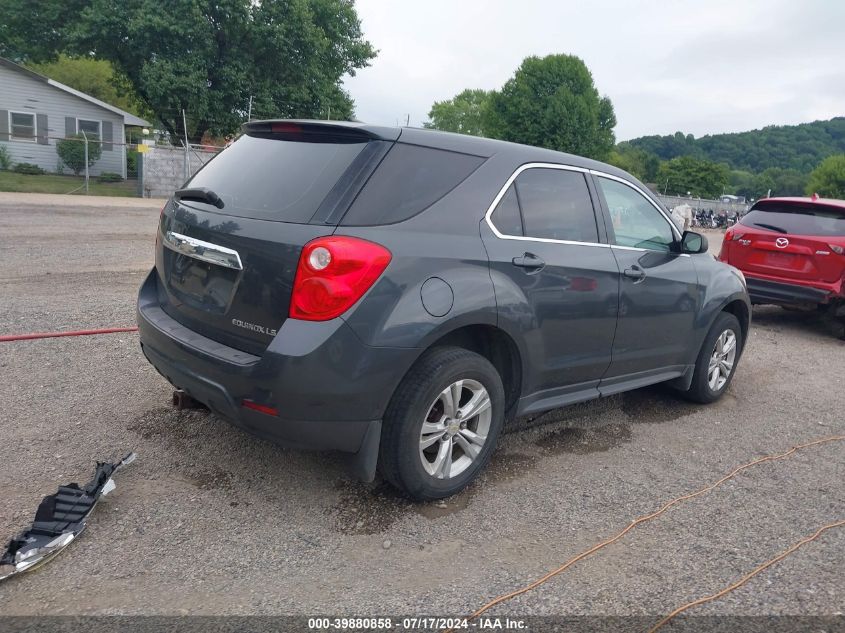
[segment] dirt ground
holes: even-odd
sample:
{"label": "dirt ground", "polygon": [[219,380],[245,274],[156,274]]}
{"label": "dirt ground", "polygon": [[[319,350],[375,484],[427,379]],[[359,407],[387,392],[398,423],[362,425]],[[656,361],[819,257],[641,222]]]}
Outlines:
{"label": "dirt ground", "polygon": [[[176,412],[169,404],[171,389],[143,358],[134,333],[0,344],[0,538],[9,538],[27,526],[41,497],[67,481],[88,481],[96,460],[115,459],[134,449],[138,461],[116,477],[117,489],[98,506],[84,535],[59,557],[37,571],[0,583],[0,614],[387,614],[466,615],[497,595],[517,589],[671,499],[714,482],[736,466],[804,442],[845,432],[845,346],[816,315],[755,307],[749,343],[727,396],[712,406],[691,405],[662,388],[651,388],[555,411],[533,420],[520,420],[503,439],[486,474],[467,491],[441,504],[409,504],[380,481],[368,486],[347,480],[340,456],[287,451],[247,435],[204,411]],[[536,589],[492,609],[491,614],[659,615],[691,600],[717,591],[825,524],[845,518],[845,441],[800,450],[786,459],[757,465],[703,496],[684,502]],[[151,263],[159,202],[118,206],[90,205],[79,199],[57,204],[0,194],[0,334],[134,325],[135,292]],[[845,528],[827,532],[724,598],[696,608],[695,614],[828,615],[845,613]],[[712,248],[718,248],[718,233],[710,233]]]}

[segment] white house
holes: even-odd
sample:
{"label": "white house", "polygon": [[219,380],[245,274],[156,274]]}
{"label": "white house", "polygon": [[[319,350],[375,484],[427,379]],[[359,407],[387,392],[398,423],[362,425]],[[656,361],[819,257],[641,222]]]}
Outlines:
{"label": "white house", "polygon": [[50,172],[60,172],[61,166],[55,146],[57,141],[69,135],[83,132],[96,135],[102,140],[102,156],[90,169],[91,176],[106,172],[118,173],[126,177],[126,152],[124,128],[128,126],[150,126],[147,121],[88,95],[23,67],[7,59],[0,58],[0,146],[5,146],[14,163],[33,163]]}

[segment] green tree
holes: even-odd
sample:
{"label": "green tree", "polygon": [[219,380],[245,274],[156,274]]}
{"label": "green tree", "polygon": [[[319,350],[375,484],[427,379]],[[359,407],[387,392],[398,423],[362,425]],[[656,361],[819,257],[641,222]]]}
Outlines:
{"label": "green tree", "polygon": [[466,89],[451,99],[434,103],[428,115],[429,121],[424,123],[424,127],[445,131],[478,136],[485,136],[484,123],[487,118],[487,109],[489,105],[491,92],[480,89]]}
{"label": "green tree", "polygon": [[[21,12],[26,13],[33,3],[46,17],[46,26],[36,25],[38,33],[49,31],[43,42],[28,36],[14,41],[18,58],[41,60],[63,53],[84,55],[111,62],[118,75],[128,80],[137,94],[172,135],[200,140],[205,132],[218,136],[233,132],[246,119],[251,99],[253,117],[351,118],[354,103],[341,87],[341,78],[367,65],[377,52],[364,38],[352,0],[289,0],[285,1],[225,0],[173,0],[163,3],[150,0],[40,0],[36,3],[19,0],[0,0],[12,4],[23,4]],[[29,26],[30,17],[1,12],[12,23],[11,32]],[[182,110],[186,112],[187,126],[182,125]],[[62,7],[67,4],[77,10],[69,12]]]}
{"label": "green tree", "polygon": [[845,154],[841,154],[828,157],[814,170],[811,172],[808,183],[806,187],[806,193],[809,195],[816,193],[823,197],[845,199]]}
{"label": "green tree", "polygon": [[55,59],[56,53],[64,50],[67,45],[68,28],[90,2],[86,0],[0,0],[0,56],[19,62],[24,61],[43,61]]}
{"label": "green tree", "polygon": [[[782,196],[802,196],[808,184],[809,175],[798,170],[772,167],[765,170],[760,174],[760,179],[770,181],[773,195]],[[759,197],[766,192],[761,190],[763,184],[770,184],[764,181],[758,189],[758,195],[754,197]]]}
{"label": "green tree", "polygon": [[715,198],[722,194],[729,181],[729,171],[726,165],[687,156],[682,156],[662,163],[658,171],[657,183],[660,190],[671,194],[684,195],[689,191],[693,197]]}
{"label": "green tree", "polygon": [[733,194],[746,197],[747,199],[760,197],[756,192],[756,175],[750,172],[742,170],[731,170],[729,173],[728,185],[726,191]]}
{"label": "green tree", "polygon": [[525,59],[512,78],[506,82],[501,91],[492,93],[484,128],[487,134],[496,138],[568,152],[601,160],[606,159],[613,148],[616,120],[611,102],[607,97],[601,97],[595,87],[591,73],[579,57],[560,54],[541,58],[532,56]]}
{"label": "green tree", "polygon": [[27,64],[27,67],[43,75],[81,91],[105,102],[142,117],[153,115],[141,103],[131,86],[125,79],[117,77],[110,62],[91,58],[72,58],[61,53],[56,60],[45,62]]}
{"label": "green tree", "polygon": [[621,143],[616,146],[607,159],[607,162],[628,172],[644,182],[653,183],[656,181],[658,171],[660,164],[659,159],[655,155],[638,148],[633,147],[626,143]]}
{"label": "green tree", "polygon": [[[77,175],[83,172],[86,164],[85,157],[85,141],[82,134],[77,134],[66,137],[56,143],[56,151],[63,164],[69,168]],[[88,135],[88,167],[92,166],[96,161],[100,159],[102,151],[102,144],[97,139],[95,135]]]}

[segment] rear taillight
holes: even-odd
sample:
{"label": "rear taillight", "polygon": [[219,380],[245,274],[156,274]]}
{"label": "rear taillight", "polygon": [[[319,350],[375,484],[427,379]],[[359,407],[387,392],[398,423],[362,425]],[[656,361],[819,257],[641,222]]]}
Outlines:
{"label": "rear taillight", "polygon": [[839,255],[841,255],[845,254],[845,247],[838,245],[833,244],[829,244],[829,248],[835,253]]}
{"label": "rear taillight", "polygon": [[738,241],[743,238],[744,234],[739,232],[733,232],[730,237],[731,241]]}
{"label": "rear taillight", "polygon": [[292,294],[289,313],[290,318],[314,321],[323,321],[337,317],[359,300],[383,272],[391,260],[391,253],[381,245],[357,238],[344,236],[319,237],[305,245],[299,259]]}

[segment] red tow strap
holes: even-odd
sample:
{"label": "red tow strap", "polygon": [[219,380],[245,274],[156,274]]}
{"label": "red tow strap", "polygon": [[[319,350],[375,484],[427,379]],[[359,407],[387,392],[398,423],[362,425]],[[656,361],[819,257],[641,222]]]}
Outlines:
{"label": "red tow strap", "polygon": [[26,340],[61,337],[82,336],[117,333],[134,332],[139,329],[136,327],[127,327],[123,328],[110,328],[72,331],[39,333],[32,333],[12,335],[0,335],[0,342],[8,342]]}

